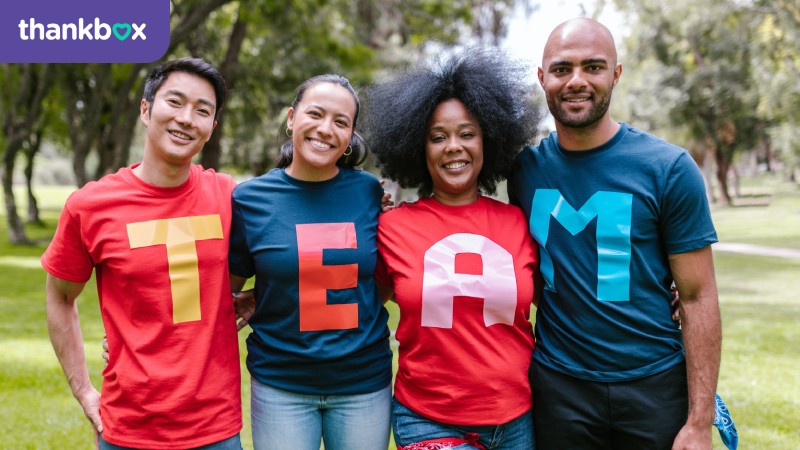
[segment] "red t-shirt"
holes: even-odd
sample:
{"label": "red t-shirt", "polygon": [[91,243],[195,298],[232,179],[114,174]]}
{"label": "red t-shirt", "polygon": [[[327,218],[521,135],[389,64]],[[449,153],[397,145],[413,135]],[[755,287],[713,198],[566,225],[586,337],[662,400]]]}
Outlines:
{"label": "red t-shirt", "polygon": [[533,404],[528,378],[528,370],[534,345],[529,315],[534,289],[533,276],[537,266],[537,253],[522,213],[518,208],[486,197],[479,197],[478,202],[464,206],[447,206],[427,197],[381,215],[378,233],[378,248],[382,260],[375,275],[382,283],[393,286],[400,311],[400,319],[396,335],[399,345],[399,368],[396,376],[395,395],[401,403],[426,418],[445,423],[470,426],[503,424],[526,413]]}
{"label": "red t-shirt", "polygon": [[80,283],[87,282],[95,269],[102,317],[109,342],[110,364],[104,369],[100,411],[104,426],[103,439],[111,444],[139,448],[185,448],[201,446],[232,437],[242,428],[238,343],[230,291],[227,259],[231,213],[231,193],[235,183],[229,176],[193,166],[188,181],[175,188],[160,188],[140,181],[128,167],[89,184],[71,195],[63,209],[55,236],[42,258],[42,265],[48,273],[66,280]]}

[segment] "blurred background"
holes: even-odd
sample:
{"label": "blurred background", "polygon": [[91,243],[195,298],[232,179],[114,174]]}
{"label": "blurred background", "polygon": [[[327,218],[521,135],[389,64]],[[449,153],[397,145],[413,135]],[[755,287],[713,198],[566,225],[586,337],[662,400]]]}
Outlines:
{"label": "blurred background", "polygon": [[[546,108],[535,74],[548,33],[561,21],[580,16],[596,18],[608,26],[616,38],[624,73],[612,101],[612,117],[664,138],[689,150],[705,175],[713,215],[723,245],[715,246],[725,337],[720,389],[740,429],[742,448],[800,449],[800,333],[795,323],[800,315],[800,185],[800,2],[796,0],[560,0],[441,0],[172,0],[171,5],[171,41],[164,60],[185,56],[203,57],[221,70],[231,91],[219,125],[196,162],[247,179],[272,168],[283,134],[286,111],[298,83],[313,75],[332,72],[347,76],[357,89],[387,77],[419,59],[475,45],[497,45],[531,66],[530,95]],[[138,119],[143,80],[154,64],[0,64],[0,172],[5,204],[0,214],[0,448],[89,448],[90,429],[70,393],[49,343],[44,318],[44,273],[37,261],[52,235],[65,198],[73,189],[141,159],[143,129]],[[88,284],[80,300],[89,363],[97,387],[100,383],[102,330],[94,284]],[[388,186],[397,200],[414,198],[415,193]],[[553,129],[550,118],[542,124],[541,136]],[[243,396],[247,405],[249,384],[243,383]],[[370,160],[364,168],[379,173]],[[249,424],[242,436],[249,440]]]}

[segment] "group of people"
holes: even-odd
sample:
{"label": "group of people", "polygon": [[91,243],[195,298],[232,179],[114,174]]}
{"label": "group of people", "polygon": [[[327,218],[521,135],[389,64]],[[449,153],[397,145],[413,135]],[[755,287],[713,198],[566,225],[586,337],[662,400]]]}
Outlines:
{"label": "group of people", "polygon": [[[244,317],[252,330],[247,339],[247,367],[251,376],[251,422],[255,449],[352,450],[386,450],[391,429],[399,449],[709,449],[720,354],[720,323],[710,246],[716,239],[700,173],[686,151],[609,117],[608,105],[621,73],[612,36],[604,26],[590,19],[573,19],[558,26],[548,38],[538,75],[557,131],[533,147],[541,117],[529,94],[523,67],[494,49],[443,58],[438,65],[417,67],[366,90],[369,107],[362,111],[358,94],[343,76],[321,74],[300,84],[287,116],[286,141],[274,170],[236,186],[231,177],[191,164],[213,131],[225,98],[224,80],[203,60],[185,58],[160,64],[146,81],[139,117],[147,128],[142,162],[81,188],[67,200],[54,238],[41,260],[47,272],[48,325],[53,345],[72,390],[92,424],[100,449],[167,448],[240,449],[241,411],[236,315]],[[94,269],[109,348],[101,396],[89,381],[75,301]],[[418,201],[387,208],[379,179],[357,168],[371,149],[384,176],[420,193]],[[394,386],[385,301],[397,302],[398,366]],[[671,320],[670,287],[674,282],[680,294],[680,324]],[[506,178],[511,206],[488,197]],[[230,296],[255,276],[254,298]],[[364,115],[366,141],[357,133],[359,116]],[[535,334],[528,315],[536,304]]]}

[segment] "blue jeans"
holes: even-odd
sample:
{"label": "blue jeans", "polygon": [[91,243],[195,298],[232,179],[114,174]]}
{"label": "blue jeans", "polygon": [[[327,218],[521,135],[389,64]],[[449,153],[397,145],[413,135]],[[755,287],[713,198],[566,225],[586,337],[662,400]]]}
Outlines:
{"label": "blue jeans", "polygon": [[[243,450],[238,432],[236,435],[224,440],[196,448],[196,450]],[[118,446],[108,443],[103,440],[101,434],[99,441],[99,450],[134,450],[131,448]]]}
{"label": "blue jeans", "polygon": [[251,418],[254,450],[319,450],[322,440],[326,450],[372,450],[388,448],[391,406],[391,385],[377,392],[362,394],[321,396],[292,393],[265,385],[251,378]]}
{"label": "blue jeans", "polygon": [[[395,441],[398,445],[405,446],[410,444],[427,440],[445,438],[462,438],[468,433],[478,433],[480,443],[488,450],[535,450],[532,414],[530,410],[521,416],[506,423],[497,425],[473,426],[450,425],[428,419],[417,414],[402,404],[395,398],[393,402],[393,429]],[[473,446],[466,444],[453,447],[453,450],[474,450]]]}

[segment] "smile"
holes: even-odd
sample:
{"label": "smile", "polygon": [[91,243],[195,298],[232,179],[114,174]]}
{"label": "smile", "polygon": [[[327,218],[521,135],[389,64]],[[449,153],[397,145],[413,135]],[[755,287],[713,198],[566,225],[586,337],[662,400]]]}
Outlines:
{"label": "smile", "polygon": [[466,166],[468,162],[460,161],[455,161],[453,162],[447,163],[442,165],[443,168],[452,170],[459,169]]}
{"label": "smile", "polygon": [[322,149],[330,149],[334,148],[334,146],[314,139],[309,139],[309,142],[315,147]]}
{"label": "smile", "polygon": [[179,138],[187,140],[191,140],[192,139],[191,136],[187,135],[187,134],[176,131],[168,131],[169,133],[170,134]]}

